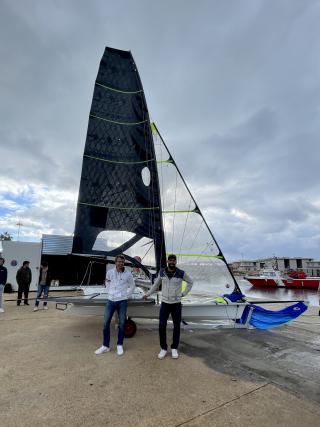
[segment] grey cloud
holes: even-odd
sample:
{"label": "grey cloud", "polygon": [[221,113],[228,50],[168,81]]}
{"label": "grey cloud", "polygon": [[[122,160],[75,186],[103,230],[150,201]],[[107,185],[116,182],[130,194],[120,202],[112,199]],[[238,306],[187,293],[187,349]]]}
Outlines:
{"label": "grey cloud", "polygon": [[[105,45],[132,51],[139,69],[151,115],[157,124],[201,208],[208,213],[208,220],[223,247],[232,258],[244,253],[253,257],[278,252],[306,255],[303,251],[317,255],[316,243],[319,243],[318,212],[313,203],[319,199],[319,174],[318,170],[320,122],[319,118],[320,92],[319,26],[320,10],[318,1],[234,0],[226,2],[207,0],[196,2],[175,1],[151,2],[146,0],[110,2],[100,1],[7,1],[2,1],[0,18],[1,56],[0,87],[0,134],[1,176],[38,183],[51,187],[77,191],[80,177],[82,156],[94,83],[100,59]],[[73,225],[61,211],[48,213],[48,223],[73,232]],[[232,208],[252,216],[254,224],[230,214]]]}

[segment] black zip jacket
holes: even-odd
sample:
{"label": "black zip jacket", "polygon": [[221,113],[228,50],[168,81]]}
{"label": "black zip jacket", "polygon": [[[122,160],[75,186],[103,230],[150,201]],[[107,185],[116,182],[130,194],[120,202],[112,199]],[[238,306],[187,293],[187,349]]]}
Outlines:
{"label": "black zip jacket", "polygon": [[5,285],[7,281],[7,268],[2,265],[1,267],[0,265],[0,285]]}

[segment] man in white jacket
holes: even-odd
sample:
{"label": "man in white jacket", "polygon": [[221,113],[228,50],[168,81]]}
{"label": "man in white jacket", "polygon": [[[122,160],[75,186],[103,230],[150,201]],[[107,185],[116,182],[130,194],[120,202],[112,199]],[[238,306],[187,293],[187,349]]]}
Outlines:
{"label": "man in white jacket", "polygon": [[117,311],[119,320],[118,334],[117,349],[117,353],[119,356],[123,355],[123,344],[125,328],[125,324],[127,315],[127,299],[132,295],[135,286],[132,274],[124,268],[125,257],[122,254],[115,257],[115,268],[107,272],[106,277],[107,300],[105,308],[103,336],[103,345],[95,351],[95,354],[99,355],[110,351],[110,325],[112,317],[115,311]]}

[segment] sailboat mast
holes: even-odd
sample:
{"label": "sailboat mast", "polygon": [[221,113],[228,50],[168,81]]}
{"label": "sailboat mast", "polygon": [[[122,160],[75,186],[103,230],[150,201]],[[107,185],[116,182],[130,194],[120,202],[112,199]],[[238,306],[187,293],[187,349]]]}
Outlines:
{"label": "sailboat mast", "polygon": [[[160,185],[159,180],[158,173],[155,173],[153,179],[151,183],[152,187],[152,191],[159,195],[158,203],[159,207],[159,219],[156,232],[154,238],[155,259],[156,263],[156,273],[158,274],[159,270],[166,267],[166,252],[164,230],[162,214],[162,206],[160,194]],[[141,79],[138,71],[136,74],[137,84],[140,89],[140,96],[143,100],[143,103],[146,107],[145,114],[143,118],[144,120],[148,120],[149,128],[150,138],[152,142],[151,147],[152,155],[153,159],[156,159],[155,151],[154,147],[150,120],[149,113],[147,109],[147,104],[143,88]],[[132,55],[131,54],[132,61],[135,63]],[[153,210],[150,214],[154,215]],[[156,166],[154,170],[157,170]]]}
{"label": "sailboat mast", "polygon": [[166,144],[155,123],[153,123],[154,128],[156,131],[161,140],[161,141],[168,152],[170,156],[170,159],[174,164],[179,175],[196,207],[194,211],[198,213],[201,217],[209,233],[218,249],[219,253],[217,257],[218,258],[222,260],[225,264],[227,269],[231,276],[234,282],[234,292],[241,293],[241,290],[230,267],[227,262],[223,254],[221,249],[214,236],[195,200],[186,182],[172,156]]}

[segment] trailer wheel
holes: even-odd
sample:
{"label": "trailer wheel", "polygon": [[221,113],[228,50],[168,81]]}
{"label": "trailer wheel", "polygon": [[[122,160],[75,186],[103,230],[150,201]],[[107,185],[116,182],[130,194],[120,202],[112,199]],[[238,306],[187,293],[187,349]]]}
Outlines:
{"label": "trailer wheel", "polygon": [[127,319],[125,325],[125,338],[132,338],[136,333],[137,327],[135,322],[131,319]]}

